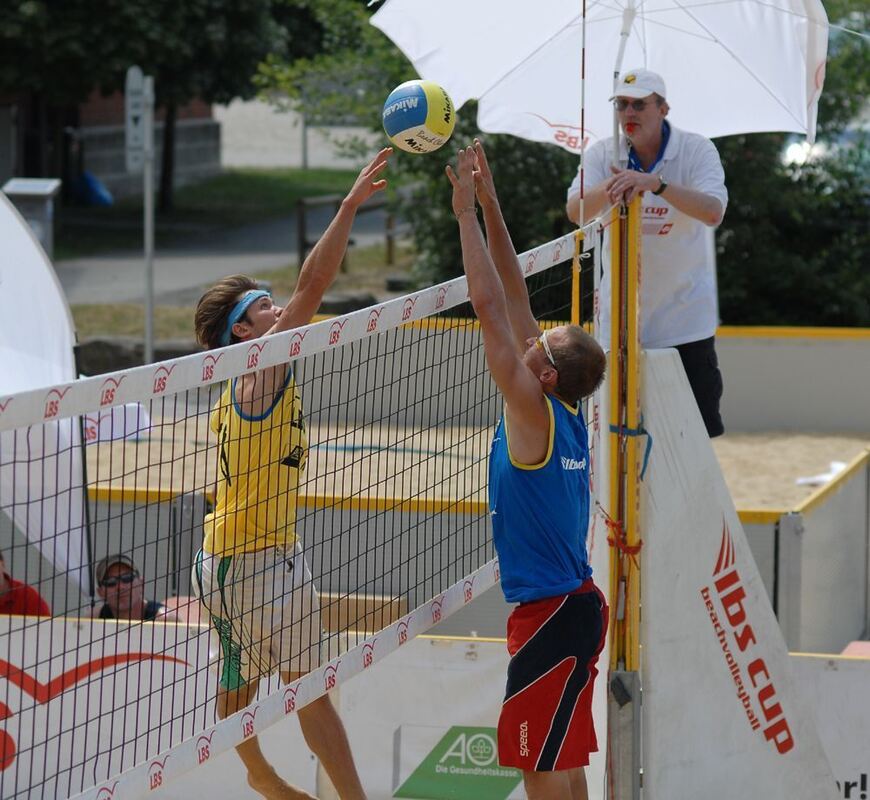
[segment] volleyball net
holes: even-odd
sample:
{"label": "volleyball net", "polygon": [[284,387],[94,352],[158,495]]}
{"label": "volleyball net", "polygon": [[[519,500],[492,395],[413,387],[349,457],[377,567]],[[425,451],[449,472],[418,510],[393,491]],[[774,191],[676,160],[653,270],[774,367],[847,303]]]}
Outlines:
{"label": "volleyball net", "polygon": [[[0,797],[140,796],[264,729],[386,656],[410,638],[438,624],[499,581],[486,510],[487,454],[502,403],[486,368],[479,328],[470,308],[464,277],[368,308],[253,342],[0,398],[0,536],[7,572],[28,580],[50,604],[54,617],[0,615]],[[294,523],[309,572],[293,567],[302,597],[316,589],[316,600],[293,611],[302,635],[290,669],[302,675],[287,685],[263,684],[255,707],[221,721],[214,712],[218,680],[239,667],[237,653],[216,647],[206,611],[191,590],[204,528],[214,511],[216,480],[225,456],[210,422],[228,382],[246,373],[289,363],[303,413],[287,425],[298,433],[279,437],[281,466],[299,470],[298,493],[277,499]],[[573,306],[592,310],[593,258],[576,259],[583,264],[582,291],[571,289],[576,236],[568,235],[519,256],[535,314],[545,326],[571,320]],[[154,623],[111,619],[112,610],[150,600]],[[265,434],[237,446],[265,448],[276,444]],[[101,571],[101,559],[125,556]],[[588,231],[587,248],[600,234]]]}

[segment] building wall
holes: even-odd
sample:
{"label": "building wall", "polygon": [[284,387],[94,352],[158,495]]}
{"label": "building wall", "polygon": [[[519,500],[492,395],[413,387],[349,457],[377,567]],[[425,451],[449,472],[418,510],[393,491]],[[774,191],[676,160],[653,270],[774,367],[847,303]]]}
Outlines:
{"label": "building wall", "polygon": [[[124,125],[125,115],[124,96],[122,92],[115,92],[109,95],[102,95],[98,90],[94,90],[86,101],[79,109],[79,123],[81,127]],[[178,120],[197,119],[208,119],[212,117],[212,110],[210,105],[198,99],[185,105],[178,109]],[[162,121],[165,116],[163,109],[155,109],[155,121]]]}
{"label": "building wall", "polygon": [[[343,168],[356,169],[388,142],[386,136],[361,127],[336,127],[306,126],[303,116],[297,112],[280,110],[268,103],[257,100],[246,101],[236,100],[226,106],[214,106],[214,116],[221,123],[222,137],[222,164],[226,167],[289,168]],[[349,140],[366,143],[367,151],[362,154],[352,155],[342,150],[340,144]]]}
{"label": "building wall", "polygon": [[773,431],[792,430],[805,431],[870,432],[870,411],[867,406],[870,395],[870,329],[765,328],[721,328],[716,342],[724,381],[722,412],[728,431]]}
{"label": "building wall", "polygon": [[[125,163],[125,132],[123,126],[100,126],[80,129],[81,141],[84,148],[83,168],[98,177],[117,198],[142,193],[142,176],[127,173]],[[214,119],[189,119],[177,121],[176,128],[174,185],[178,187],[216,175],[220,172],[220,125]],[[155,145],[155,186],[159,178],[162,153],[163,123],[155,123],[154,137]]]}
{"label": "building wall", "polygon": [[[106,97],[95,91],[80,108],[80,138],[84,151],[83,168],[96,176],[117,198],[142,193],[142,176],[127,174],[125,163],[124,97],[120,91]],[[211,106],[198,100],[179,108],[176,128],[174,186],[183,186],[220,173],[220,124],[212,117]],[[163,137],[163,109],[156,109],[155,114],[154,140],[155,144],[155,184],[159,179]]]}

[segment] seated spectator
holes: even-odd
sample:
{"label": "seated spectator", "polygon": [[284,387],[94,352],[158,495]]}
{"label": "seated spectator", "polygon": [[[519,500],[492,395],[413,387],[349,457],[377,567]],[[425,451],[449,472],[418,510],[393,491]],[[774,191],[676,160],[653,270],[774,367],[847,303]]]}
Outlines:
{"label": "seated spectator", "polygon": [[13,579],[7,572],[2,552],[0,552],[0,614],[9,615],[21,615],[50,616],[51,612],[48,604],[35,589],[18,580]]}
{"label": "seated spectator", "polygon": [[144,599],[144,582],[134,561],[129,555],[119,553],[110,555],[102,559],[97,565],[95,573],[98,593],[104,602],[96,616],[100,619],[151,621],[159,618],[162,621],[175,621],[174,617],[167,616],[165,607],[160,601]]}

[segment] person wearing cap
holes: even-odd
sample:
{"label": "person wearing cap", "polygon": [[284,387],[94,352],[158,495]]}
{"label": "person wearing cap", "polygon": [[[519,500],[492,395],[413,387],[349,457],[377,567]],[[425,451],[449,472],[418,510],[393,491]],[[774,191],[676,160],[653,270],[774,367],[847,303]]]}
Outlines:
{"label": "person wearing cap", "polygon": [[[300,395],[289,363],[283,363],[228,380],[212,412],[211,427],[218,440],[217,488],[214,511],[205,517],[203,546],[194,564],[193,588],[209,613],[222,656],[217,702],[218,715],[223,718],[251,704],[260,680],[278,671],[286,684],[319,666],[321,628],[318,602],[310,570],[297,539],[295,514],[297,489],[306,465],[308,446]],[[338,272],[358,207],[387,184],[382,176],[392,149],[384,148],[361,171],[328,228],[306,258],[289,302],[282,309],[251,279],[241,275],[227,277],[201,296],[194,319],[197,340],[208,349],[249,341],[309,324]],[[303,734],[343,800],[365,797],[342,722],[327,694],[297,711]],[[282,780],[264,757],[255,735],[235,748],[248,771],[248,784],[265,797],[310,797]]]}
{"label": "person wearing cap", "polygon": [[[647,349],[673,347],[678,351],[709,435],[713,438],[725,432],[719,409],[723,386],[713,339],[719,321],[714,249],[708,229],[720,225],[729,201],[721,161],[713,143],[706,137],[679,129],[667,119],[670,109],[664,79],[648,69],[635,69],[624,73],[612,98],[624,137],[616,144],[612,137],[596,142],[587,150],[584,174],[584,222],[596,217],[613,204],[630,200],[642,193],[642,274],[640,306],[640,344]],[[603,344],[609,343],[610,270],[605,270],[601,286],[601,325]],[[580,171],[568,190],[567,213],[571,220],[580,225]]]}
{"label": "person wearing cap", "polygon": [[132,558],[126,554],[116,553],[105,557],[97,565],[95,572],[97,591],[104,603],[95,616],[100,619],[117,620],[152,621],[159,618],[163,621],[169,621],[163,604],[155,600],[146,600],[144,594],[144,582],[139,570]]}
{"label": "person wearing cap", "polygon": [[48,604],[34,588],[11,577],[7,571],[4,556],[0,551],[0,614],[11,615],[50,616],[51,612]]}

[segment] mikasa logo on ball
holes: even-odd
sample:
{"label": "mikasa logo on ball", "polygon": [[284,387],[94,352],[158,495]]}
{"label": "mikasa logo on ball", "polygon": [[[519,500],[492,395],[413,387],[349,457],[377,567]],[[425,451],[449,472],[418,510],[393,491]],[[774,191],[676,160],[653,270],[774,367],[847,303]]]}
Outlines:
{"label": "mikasa logo on ball", "polygon": [[388,106],[385,106],[383,113],[384,120],[393,113],[400,110],[413,109],[417,108],[420,100],[416,97],[409,97],[393,103]]}
{"label": "mikasa logo on ball", "polygon": [[390,140],[397,148],[406,152],[419,154],[431,152],[441,147],[451,136],[455,123],[455,114],[451,99],[443,88],[431,81],[423,80],[414,80],[402,84],[392,91],[384,104],[382,116],[384,128]]}

